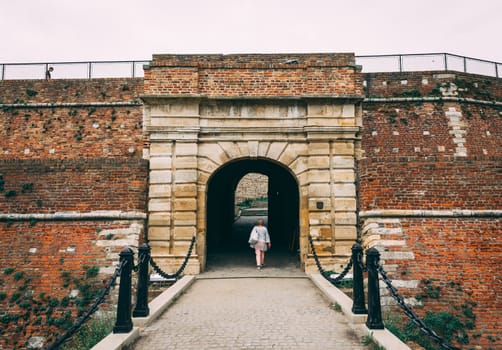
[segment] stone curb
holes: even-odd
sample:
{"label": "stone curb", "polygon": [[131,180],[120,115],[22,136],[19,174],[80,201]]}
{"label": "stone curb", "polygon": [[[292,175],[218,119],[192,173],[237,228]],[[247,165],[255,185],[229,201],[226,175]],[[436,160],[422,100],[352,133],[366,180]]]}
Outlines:
{"label": "stone curb", "polygon": [[93,347],[92,346],[91,350],[120,350],[133,343],[139,336],[139,327],[134,327],[131,332],[127,333],[117,334],[112,333],[110,334]]}
{"label": "stone curb", "polygon": [[310,274],[309,276],[312,281],[330,301],[339,305],[340,305],[344,314],[354,325],[358,332],[371,338],[374,342],[388,350],[412,350],[410,348],[387,329],[379,330],[371,330],[364,324],[366,321],[367,315],[363,315],[353,314],[351,310],[352,306],[352,299],[335,287],[319,274]]}
{"label": "stone curb", "polygon": [[143,328],[149,325],[160,316],[161,316],[164,311],[195,281],[195,276],[191,275],[188,275],[183,277],[173,285],[166,290],[149,303],[149,307],[150,311],[149,316],[145,317],[133,317],[133,325]]}
{"label": "stone curb", "polygon": [[139,329],[144,327],[150,324],[162,314],[195,280],[195,276],[185,276],[149,303],[150,315],[147,317],[143,317],[133,318],[133,324],[135,326],[131,332],[124,334],[117,334],[111,333],[92,348],[91,350],[120,350],[131,344],[140,337]]}

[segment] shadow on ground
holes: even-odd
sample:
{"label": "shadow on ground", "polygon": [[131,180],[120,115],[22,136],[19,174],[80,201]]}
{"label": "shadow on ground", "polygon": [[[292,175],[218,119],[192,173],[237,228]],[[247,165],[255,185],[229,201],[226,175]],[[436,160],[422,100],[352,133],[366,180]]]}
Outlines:
{"label": "shadow on ground", "polygon": [[262,270],[257,270],[255,260],[254,250],[250,248],[247,250],[241,250],[230,252],[221,252],[208,255],[205,273],[199,274],[198,278],[235,278],[258,277],[305,277],[305,274],[301,268],[298,256],[285,251],[276,250],[272,249],[266,253],[265,266]]}

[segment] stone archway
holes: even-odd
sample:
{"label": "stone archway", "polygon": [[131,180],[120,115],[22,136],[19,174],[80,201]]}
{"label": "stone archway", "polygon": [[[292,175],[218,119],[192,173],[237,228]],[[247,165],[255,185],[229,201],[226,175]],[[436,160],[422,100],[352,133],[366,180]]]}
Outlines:
{"label": "stone archway", "polygon": [[289,251],[293,252],[298,249],[299,223],[299,189],[298,182],[288,169],[274,161],[262,158],[252,159],[248,158],[236,160],[226,164],[215,172],[208,183],[206,212],[207,210],[207,255],[212,251],[237,250],[247,247],[247,236],[249,232],[236,232],[233,227],[234,219],[235,189],[240,179],[248,173],[257,172],[268,176],[268,227],[274,243],[274,250]]}
{"label": "stone archway", "polygon": [[[355,160],[360,154],[361,103],[362,99],[359,73],[353,54],[307,54],[303,55],[200,55],[189,56],[171,55],[154,56],[150,66],[145,68],[144,129],[147,146],[144,156],[150,160],[148,213],[149,225],[147,238],[152,248],[152,255],[165,270],[174,271],[182,261],[193,235],[197,237],[196,253],[190,261],[186,272],[197,273],[204,269],[211,232],[211,220],[207,215],[217,204],[212,204],[211,193],[221,175],[227,173],[229,185],[235,186],[239,174],[254,171],[269,173],[274,180],[270,187],[279,188],[290,181],[289,191],[295,187],[298,218],[294,220],[299,226],[298,243],[301,261],[306,270],[315,269],[306,238],[311,234],[324,265],[329,268],[339,261],[345,261],[357,236],[356,216]],[[279,214],[270,223],[270,227],[285,225]],[[230,190],[222,190],[221,195],[231,197]],[[277,176],[282,171],[289,176]]]}

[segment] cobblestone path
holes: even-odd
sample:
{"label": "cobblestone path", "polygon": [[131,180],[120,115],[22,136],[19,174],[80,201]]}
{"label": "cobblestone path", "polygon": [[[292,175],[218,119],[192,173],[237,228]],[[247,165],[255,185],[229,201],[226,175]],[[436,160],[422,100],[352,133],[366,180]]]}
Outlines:
{"label": "cobblestone path", "polygon": [[153,324],[142,331],[141,337],[131,348],[138,350],[195,349],[368,349],[355,334],[343,314],[336,311],[308,278],[256,278],[199,279]]}

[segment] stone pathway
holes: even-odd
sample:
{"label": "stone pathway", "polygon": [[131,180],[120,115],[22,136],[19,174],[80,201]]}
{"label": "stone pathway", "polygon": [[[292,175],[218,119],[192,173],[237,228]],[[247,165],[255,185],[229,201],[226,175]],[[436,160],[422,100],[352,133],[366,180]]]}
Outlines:
{"label": "stone pathway", "polygon": [[[284,266],[281,270],[272,268],[259,271],[248,265],[235,264],[235,259],[231,270],[215,268],[201,275],[190,289],[155,322],[141,332],[141,338],[130,348],[135,350],[195,349],[367,349],[353,331],[346,318],[334,309],[321,293],[303,273],[291,265]],[[277,270],[288,273],[277,274]]]}

